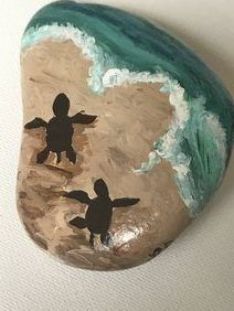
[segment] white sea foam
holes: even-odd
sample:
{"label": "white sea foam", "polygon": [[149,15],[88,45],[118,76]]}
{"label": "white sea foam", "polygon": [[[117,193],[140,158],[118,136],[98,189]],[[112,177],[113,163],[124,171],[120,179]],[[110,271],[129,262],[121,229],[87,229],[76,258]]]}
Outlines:
{"label": "white sea foam", "polygon": [[[162,84],[161,91],[169,93],[169,100],[171,105],[174,109],[172,122],[170,127],[166,134],[161,138],[161,149],[154,148],[156,149],[150,153],[148,157],[148,161],[141,164],[141,167],[134,169],[134,172],[139,173],[145,173],[152,170],[154,166],[160,162],[160,157],[166,159],[170,159],[172,150],[172,146],[176,145],[178,140],[176,136],[178,129],[184,129],[186,123],[189,119],[190,115],[188,104],[184,99],[184,89],[174,80],[170,79],[167,75],[161,74],[151,74],[148,72],[131,72],[127,69],[121,70],[116,68],[112,68],[107,71],[103,77],[103,84],[105,88],[109,88],[120,85],[125,84],[134,84],[142,82],[145,83],[158,83]],[[174,168],[178,173],[180,175],[186,174],[189,170],[189,166],[180,164],[181,165],[174,165]],[[189,161],[187,161],[188,165],[189,165]],[[157,142],[154,143],[157,145]]]}
{"label": "white sea foam", "polygon": [[[157,83],[161,84],[161,92],[169,93],[169,101],[173,108],[173,117],[170,127],[166,133],[155,142],[146,162],[141,163],[138,168],[133,169],[134,173],[143,174],[149,172],[160,162],[160,158],[168,160],[171,164],[176,173],[176,178],[182,199],[192,212],[198,207],[199,203],[194,200],[192,193],[190,165],[191,159],[182,152],[180,148],[180,144],[183,138],[182,133],[191,117],[191,113],[189,104],[185,99],[185,90],[180,86],[178,82],[170,78],[168,74],[158,73],[152,74],[148,72],[132,72],[127,69],[118,69],[112,57],[105,54],[101,48],[96,45],[95,39],[69,24],[60,27],[57,23],[49,26],[42,26],[38,28],[31,28],[24,35],[22,43],[22,50],[25,51],[29,48],[41,42],[49,39],[58,42],[63,42],[68,40],[72,40],[76,46],[82,50],[83,55],[92,61],[94,65],[90,68],[89,75],[88,84],[93,91],[100,94],[106,89],[125,84],[135,84],[140,82],[147,83]],[[207,123],[217,139],[217,143],[224,162],[226,158],[226,140],[225,133],[220,123],[214,114],[206,112]]]}

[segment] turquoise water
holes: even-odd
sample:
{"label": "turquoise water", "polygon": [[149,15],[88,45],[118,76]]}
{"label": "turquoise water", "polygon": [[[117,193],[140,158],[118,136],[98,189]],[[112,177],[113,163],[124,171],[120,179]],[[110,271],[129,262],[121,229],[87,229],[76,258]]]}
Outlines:
{"label": "turquoise water", "polygon": [[[68,23],[88,35],[95,38],[95,44],[102,52],[102,63],[106,70],[112,67],[120,69],[127,69],[132,72],[148,72],[152,74],[167,74],[172,81],[178,81],[180,86],[185,89],[184,97],[187,103],[190,114],[190,118],[182,129],[178,128],[176,132],[177,141],[171,148],[170,153],[163,157],[171,162],[173,167],[187,161],[189,170],[185,175],[175,174],[175,179],[183,199],[193,215],[200,211],[212,193],[218,186],[223,176],[229,158],[232,145],[234,122],[234,108],[232,99],[222,84],[209,68],[187,48],[177,40],[147,22],[125,12],[108,7],[89,4],[80,4],[70,1],[59,1],[45,7],[35,15],[27,27],[25,36],[31,32],[27,39],[33,40],[33,32],[40,27],[47,25],[56,25],[67,26]],[[155,143],[155,150],[163,151],[163,138]]]}

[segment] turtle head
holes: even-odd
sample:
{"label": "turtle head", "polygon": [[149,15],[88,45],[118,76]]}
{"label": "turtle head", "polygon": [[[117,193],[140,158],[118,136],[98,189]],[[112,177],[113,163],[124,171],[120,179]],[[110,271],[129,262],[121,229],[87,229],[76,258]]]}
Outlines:
{"label": "turtle head", "polygon": [[107,198],[109,197],[109,193],[108,188],[106,184],[103,179],[100,179],[96,180],[96,181],[94,185],[94,190],[96,194],[100,197],[104,197]]}
{"label": "turtle head", "polygon": [[53,106],[53,111],[56,117],[63,117],[68,115],[68,113],[70,106],[70,102],[68,97],[63,93],[60,93],[55,99]]}

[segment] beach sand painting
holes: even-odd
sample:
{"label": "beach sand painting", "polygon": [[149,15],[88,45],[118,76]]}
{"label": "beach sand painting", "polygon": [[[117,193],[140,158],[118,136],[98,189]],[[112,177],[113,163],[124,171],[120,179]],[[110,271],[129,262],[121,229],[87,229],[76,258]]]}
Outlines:
{"label": "beach sand painting", "polygon": [[[132,267],[149,260],[167,247],[192,220],[202,208],[223,177],[230,153],[230,144],[232,133],[232,118],[233,108],[230,97],[212,73],[188,50],[178,42],[146,22],[126,13],[107,7],[76,3],[71,1],[59,1],[44,8],[32,19],[23,37],[21,58],[24,117],[24,129],[18,178],[18,205],[19,213],[27,231],[31,237],[40,247],[71,265],[83,268],[101,270],[114,270]],[[69,102],[66,112],[66,118],[75,122],[62,123],[66,128],[51,125],[51,120],[57,124],[57,113],[54,104],[59,94]],[[180,57],[180,63],[171,60],[166,52],[168,47],[173,48],[174,58]],[[104,212],[101,205],[111,209],[104,222],[102,217]],[[68,132],[69,147],[70,153],[62,146],[67,137]],[[92,204],[101,214],[90,214]],[[105,234],[101,234],[103,228],[98,228],[104,223],[106,227]],[[186,66],[192,66],[194,70],[193,76]],[[201,78],[204,84],[198,83],[196,74]],[[159,49],[159,42],[165,49],[165,53]],[[226,110],[220,109],[222,104],[226,105]],[[54,138],[57,134],[55,149]],[[75,190],[75,195],[68,197]]]}

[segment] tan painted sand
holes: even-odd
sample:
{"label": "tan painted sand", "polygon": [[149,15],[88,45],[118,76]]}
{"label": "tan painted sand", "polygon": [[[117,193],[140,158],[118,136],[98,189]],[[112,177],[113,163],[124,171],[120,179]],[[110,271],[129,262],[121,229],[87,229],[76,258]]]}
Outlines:
{"label": "tan painted sand", "polygon": [[[71,41],[62,43],[44,42],[26,51],[22,56],[22,74],[24,117],[24,124],[39,116],[47,121],[53,117],[52,107],[55,97],[63,91],[71,100],[70,116],[82,110],[89,114],[98,116],[96,122],[90,126],[74,125],[75,131],[73,139],[73,146],[78,155],[76,165],[71,164],[63,154],[61,163],[57,166],[55,154],[51,154],[43,165],[36,164],[36,154],[45,147],[45,131],[42,129],[24,130],[18,187],[19,195],[18,207],[21,217],[32,238],[45,249],[69,263],[80,267],[94,269],[117,269],[130,267],[150,259],[155,249],[166,247],[185,227],[189,222],[188,213],[179,195],[173,179],[173,172],[169,163],[163,162],[147,174],[137,175],[131,170],[138,167],[146,160],[155,140],[167,131],[172,117],[172,110],[168,100],[168,96],[159,92],[159,85],[142,83],[117,87],[108,90],[102,95],[96,95],[88,88],[87,80],[91,63]],[[114,209],[110,231],[112,235],[112,244],[110,248],[101,245],[99,237],[95,237],[95,250],[88,244],[89,234],[87,229],[82,230],[68,225],[68,221],[75,215],[85,216],[86,206],[63,197],[64,191],[79,190],[87,191],[91,197],[95,197],[93,182],[100,177],[108,184],[111,198],[132,197],[140,198],[140,202],[133,207]]]}

